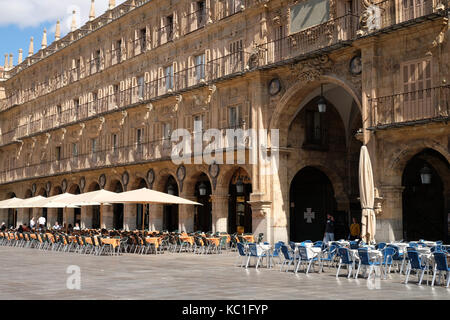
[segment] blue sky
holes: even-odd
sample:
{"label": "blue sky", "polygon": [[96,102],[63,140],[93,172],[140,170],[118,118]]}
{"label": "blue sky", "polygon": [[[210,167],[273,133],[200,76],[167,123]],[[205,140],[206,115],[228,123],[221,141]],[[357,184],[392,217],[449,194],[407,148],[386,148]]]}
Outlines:
{"label": "blue sky", "polygon": [[[14,64],[17,65],[18,53],[19,49],[22,48],[24,58],[28,56],[30,37],[34,37],[34,53],[40,50],[44,28],[47,28],[47,38],[48,44],[54,41],[54,32],[57,19],[61,20],[61,31],[63,36],[69,31],[72,19],[72,11],[76,10],[76,17],[78,28],[88,20],[91,3],[91,0],[0,0],[0,65],[3,66],[4,62],[4,54],[14,54]],[[105,12],[108,6],[109,0],[95,0],[95,5],[96,17]],[[116,0],[116,6],[125,0]]]}

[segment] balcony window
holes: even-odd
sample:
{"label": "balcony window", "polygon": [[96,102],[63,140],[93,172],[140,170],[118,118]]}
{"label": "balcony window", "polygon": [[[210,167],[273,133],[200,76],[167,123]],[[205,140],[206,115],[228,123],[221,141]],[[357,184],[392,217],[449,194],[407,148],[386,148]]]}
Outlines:
{"label": "balcony window", "polygon": [[72,156],[74,157],[78,157],[78,145],[75,143],[73,143],[72,146]]}
{"label": "balcony window", "polygon": [[112,134],[112,150],[113,154],[117,154],[118,150],[118,138],[117,134]]}
{"label": "balcony window", "polygon": [[145,85],[144,76],[140,76],[139,78],[138,76],[137,83],[138,87],[137,88],[137,93],[139,100],[143,100],[144,98],[144,87]]}
{"label": "balcony window", "polygon": [[290,18],[290,33],[293,34],[309,28],[314,26],[322,24],[328,21],[330,16],[330,7],[329,0],[309,0],[298,3],[290,8],[291,13]]}
{"label": "balcony window", "polygon": [[167,41],[171,40],[173,36],[174,22],[173,15],[171,15],[166,17],[166,27]]}
{"label": "balcony window", "polygon": [[146,47],[147,45],[146,40],[146,36],[147,32],[146,28],[142,28],[144,29],[141,29],[139,34],[140,36],[139,41],[140,47],[140,51],[141,53],[146,51]]}
{"label": "balcony window", "polygon": [[231,128],[235,128],[239,127],[241,120],[240,122],[239,108],[238,106],[228,107],[228,127]]}
{"label": "balcony window", "polygon": [[199,55],[194,58],[195,62],[195,78],[197,83],[203,80],[205,80],[205,56],[206,55],[203,54]]}
{"label": "balcony window", "polygon": [[164,123],[163,126],[163,139],[166,140],[170,140],[171,136],[171,124],[169,123]]}
{"label": "balcony window", "polygon": [[120,63],[122,59],[122,40],[117,40],[115,46],[115,53],[116,63]]}
{"label": "balcony window", "polygon": [[165,78],[165,87],[166,91],[172,90],[173,88],[173,77],[174,79],[173,66],[171,65],[166,67],[164,72]]}
{"label": "balcony window", "polygon": [[58,146],[55,151],[56,161],[60,161],[61,159],[61,148],[62,147]]}
{"label": "balcony window", "polygon": [[206,10],[205,1],[198,1],[197,4],[197,26],[199,27],[204,25],[205,21],[206,14]]}

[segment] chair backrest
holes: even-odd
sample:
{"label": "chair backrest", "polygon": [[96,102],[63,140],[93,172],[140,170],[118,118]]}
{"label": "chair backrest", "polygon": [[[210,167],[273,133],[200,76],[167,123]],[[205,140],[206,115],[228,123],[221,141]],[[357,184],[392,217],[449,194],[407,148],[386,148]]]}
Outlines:
{"label": "chair backrest", "polygon": [[335,256],[337,252],[338,246],[334,245],[330,245],[332,246],[329,246],[328,251],[328,258],[331,259]]}
{"label": "chair backrest", "polygon": [[289,245],[293,251],[295,250],[296,246],[295,247],[295,242],[291,241],[289,241]]}
{"label": "chair backrest", "polygon": [[394,248],[390,247],[386,247],[382,249],[383,257],[383,263],[386,264],[392,264],[393,258],[393,257],[396,253],[396,251]]}
{"label": "chair backrest", "polygon": [[339,247],[338,250],[338,254],[341,258],[341,262],[344,264],[352,264],[352,261],[350,257],[349,249],[348,249],[344,247]]}
{"label": "chair backrest", "polygon": [[421,265],[421,261],[418,252],[415,250],[408,250],[407,254],[411,265],[412,270],[413,269],[422,269]]}
{"label": "chair backrest", "polygon": [[305,261],[309,260],[308,254],[307,252],[307,248],[304,246],[299,246],[298,249],[299,254],[300,258],[300,259]]}
{"label": "chair backrest", "polygon": [[238,242],[237,245],[238,251],[240,256],[246,256],[245,249],[244,245],[242,243]]}
{"label": "chair backrest", "polygon": [[399,253],[400,253],[399,248],[400,247],[390,244],[386,246],[394,249],[395,249],[395,253],[392,258],[395,260],[402,260],[402,258]]}
{"label": "chair backrest", "polygon": [[449,271],[446,254],[443,252],[434,252],[434,257],[436,264],[436,266],[437,270],[442,271]]}
{"label": "chair backrest", "polygon": [[356,241],[350,241],[350,249],[351,249],[355,250],[359,248],[358,242]]}
{"label": "chair backrest", "polygon": [[281,251],[285,259],[290,260],[292,260],[292,256],[290,252],[289,251],[288,246],[287,246],[283,244],[282,246],[281,244]]}
{"label": "chair backrest", "polygon": [[255,243],[249,243],[248,246],[250,255],[253,256],[258,256],[257,247]]}
{"label": "chair backrest", "polygon": [[381,242],[376,245],[376,249],[381,250],[383,250],[385,248],[387,244],[385,242]]}
{"label": "chair backrest", "polygon": [[418,243],[414,242],[409,242],[408,246],[409,244],[409,247],[416,248],[418,247]]}
{"label": "chair backrest", "polygon": [[438,244],[435,245],[435,246],[430,249],[430,251],[434,253],[435,252],[442,252],[443,250],[444,249],[442,245]]}
{"label": "chair backrest", "polygon": [[313,247],[322,247],[323,245],[323,241],[316,241],[313,245]]}
{"label": "chair backrest", "polygon": [[362,265],[370,265],[370,260],[368,250],[367,248],[359,248],[358,251],[358,255],[360,259]]}
{"label": "chair backrest", "polygon": [[227,238],[228,240],[227,236],[223,236],[220,238],[219,247],[224,248],[222,247],[226,247],[227,243]]}
{"label": "chair backrest", "polygon": [[262,242],[264,237],[264,233],[259,233],[258,237],[258,241],[256,242],[261,243]]}

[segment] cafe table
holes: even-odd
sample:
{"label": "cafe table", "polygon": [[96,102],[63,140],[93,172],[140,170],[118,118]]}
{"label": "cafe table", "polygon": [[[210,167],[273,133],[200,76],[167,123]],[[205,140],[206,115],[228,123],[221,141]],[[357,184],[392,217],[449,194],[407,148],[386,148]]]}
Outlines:
{"label": "cafe table", "polygon": [[247,241],[253,243],[255,242],[254,237],[253,235],[243,235],[242,237]]}
{"label": "cafe table", "polygon": [[159,247],[161,243],[161,238],[155,237],[147,237],[145,238],[146,242],[146,243],[150,244],[154,244],[155,246],[155,248],[159,248]]}
{"label": "cafe table", "polygon": [[194,237],[186,235],[185,236],[181,235],[183,236],[179,236],[180,240],[190,243],[190,245],[194,245]]}

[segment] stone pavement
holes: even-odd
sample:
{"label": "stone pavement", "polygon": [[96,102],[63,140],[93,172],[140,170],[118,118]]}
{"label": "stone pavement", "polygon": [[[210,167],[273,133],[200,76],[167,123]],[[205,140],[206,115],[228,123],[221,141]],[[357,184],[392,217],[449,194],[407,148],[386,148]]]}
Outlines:
{"label": "stone pavement", "polygon": [[[0,247],[0,299],[138,299],[223,300],[230,299],[234,300],[265,299],[271,300],[286,299],[419,299],[450,299],[450,290],[443,287],[417,286],[417,276],[411,276],[411,284],[403,285],[404,276],[391,274],[389,280],[370,281],[371,287],[366,279],[348,279],[344,276],[335,279],[335,269],[326,270],[323,274],[311,273],[307,276],[303,273],[280,273],[278,268],[269,270],[264,267],[257,270],[235,267],[237,252],[209,255],[195,255],[191,253],[169,253],[145,256],[129,254],[118,256],[90,256],[68,253],[41,251],[35,249]],[[70,265],[79,266],[81,271],[81,290],[68,290],[66,283],[70,274],[65,272]],[[347,272],[343,269],[342,275]]]}

